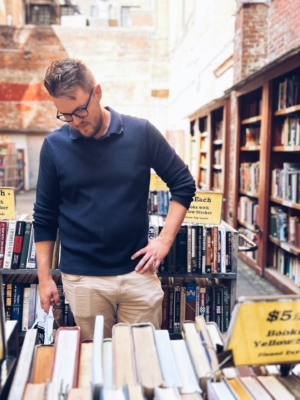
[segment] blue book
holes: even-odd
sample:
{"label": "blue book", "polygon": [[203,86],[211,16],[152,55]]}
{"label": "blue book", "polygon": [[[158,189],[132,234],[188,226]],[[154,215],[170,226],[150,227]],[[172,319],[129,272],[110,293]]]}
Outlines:
{"label": "blue book", "polygon": [[12,303],[11,316],[11,320],[15,320],[18,321],[18,330],[21,331],[22,329],[22,305],[23,301],[22,299],[23,291],[22,284],[18,282],[14,283],[13,282],[12,291]]}

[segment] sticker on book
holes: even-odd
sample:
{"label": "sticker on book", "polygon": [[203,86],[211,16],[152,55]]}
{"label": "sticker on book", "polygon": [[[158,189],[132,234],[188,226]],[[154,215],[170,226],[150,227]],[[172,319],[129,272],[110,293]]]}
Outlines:
{"label": "sticker on book", "polygon": [[15,193],[13,188],[8,188],[0,187],[0,219],[15,219]]}
{"label": "sticker on book", "polygon": [[221,216],[223,197],[222,193],[208,192],[197,192],[187,212],[184,222],[188,223],[211,224],[220,224],[221,220]]}
{"label": "sticker on book", "polygon": [[150,191],[169,191],[169,189],[166,184],[157,174],[153,173],[151,173],[150,178]]}
{"label": "sticker on book", "polygon": [[290,296],[284,296],[259,298],[243,297],[239,299],[234,309],[227,336],[225,346],[225,350],[232,350],[234,362],[235,366],[292,363],[300,363],[300,296],[294,295]]}

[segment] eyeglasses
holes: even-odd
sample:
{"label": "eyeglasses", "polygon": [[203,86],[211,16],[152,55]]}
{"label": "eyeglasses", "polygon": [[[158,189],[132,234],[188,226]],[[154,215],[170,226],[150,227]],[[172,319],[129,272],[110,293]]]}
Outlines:
{"label": "eyeglasses", "polygon": [[87,117],[89,114],[88,110],[87,110],[94,88],[93,88],[90,93],[88,100],[85,106],[86,107],[81,107],[76,109],[73,113],[59,113],[57,110],[57,113],[56,118],[60,119],[60,120],[65,122],[69,122],[73,121],[73,117],[71,116],[75,115],[76,117],[83,118]]}

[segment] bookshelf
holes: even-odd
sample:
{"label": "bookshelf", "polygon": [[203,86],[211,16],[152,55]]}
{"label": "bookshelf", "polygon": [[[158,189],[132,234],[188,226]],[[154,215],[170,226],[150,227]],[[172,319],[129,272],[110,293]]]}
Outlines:
{"label": "bookshelf", "polygon": [[0,186],[5,187],[10,187],[17,188],[18,182],[18,175],[17,156],[15,147],[14,143],[10,143],[2,142],[0,145]]}
{"label": "bookshelf", "polygon": [[226,213],[226,196],[228,183],[226,178],[226,170],[228,162],[228,155],[226,149],[229,127],[230,100],[226,98],[214,103],[206,108],[201,110],[190,116],[190,140],[191,146],[190,169],[196,183],[197,189],[222,193],[224,197],[222,216],[224,220]]}
{"label": "bookshelf", "polygon": [[[234,210],[240,210],[233,215],[233,226],[241,232],[244,228],[250,236],[255,236],[258,249],[254,258],[244,254],[238,256],[255,270],[258,274],[263,276],[284,294],[300,294],[300,288],[300,219],[300,112],[300,58],[292,54],[291,57],[273,65],[269,72],[254,75],[236,88],[237,104],[235,137],[236,137],[235,159],[236,177]],[[243,172],[240,167],[243,162],[252,164],[259,162],[259,183],[257,191],[243,186]],[[242,205],[244,213],[248,216],[249,205],[257,203],[258,209],[252,222],[240,216],[241,202],[245,201]],[[259,128],[259,137],[255,133],[255,128],[250,136],[246,134],[246,127]],[[246,143],[249,138],[251,143]],[[252,178],[256,175],[252,172]]]}

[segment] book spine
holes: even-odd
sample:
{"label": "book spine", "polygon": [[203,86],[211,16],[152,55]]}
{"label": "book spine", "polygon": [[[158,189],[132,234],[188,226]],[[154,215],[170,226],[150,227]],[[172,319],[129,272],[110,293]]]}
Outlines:
{"label": "book spine", "polygon": [[202,316],[206,321],[206,288],[204,287],[200,287],[199,300],[200,304],[199,305],[199,315],[203,315]]}
{"label": "book spine", "polygon": [[32,283],[31,285],[30,283],[30,290],[29,305],[28,324],[28,328],[31,329],[35,321],[36,300],[37,284]]}
{"label": "book spine", "polygon": [[179,231],[176,236],[177,240],[176,246],[177,260],[177,269],[176,267],[177,272],[187,272],[187,225],[184,225],[180,227]]}
{"label": "book spine", "polygon": [[215,274],[219,273],[218,272],[218,228],[217,226],[213,226],[212,231],[212,235],[213,247],[212,245],[213,252],[212,250],[213,256],[212,258],[213,260],[212,272]]}
{"label": "book spine", "polygon": [[205,317],[206,322],[210,322],[211,321],[211,317],[212,311],[211,313],[212,303],[212,288],[209,286],[207,286],[206,289],[206,319]]}
{"label": "book spine", "polygon": [[218,227],[218,247],[217,252],[218,250],[217,265],[217,269],[218,273],[221,273],[221,232]]}
{"label": "book spine", "polygon": [[202,273],[206,273],[206,234],[207,230],[206,226],[203,226],[202,235]]}
{"label": "book spine", "polygon": [[27,260],[29,244],[31,231],[32,226],[32,222],[31,221],[27,221],[25,226],[24,237],[21,255],[20,258],[20,264],[19,268],[21,269],[25,269]]}
{"label": "book spine", "polygon": [[17,282],[13,283],[12,290],[12,303],[11,318],[12,320],[16,320],[18,323],[18,330],[21,331],[22,317],[22,287],[21,283]]}
{"label": "book spine", "polygon": [[232,272],[231,271],[232,267],[232,232],[228,231],[226,233],[226,240],[227,242],[226,247],[227,251],[227,255],[226,260],[227,258],[226,269],[226,273]]}
{"label": "book spine", "polygon": [[192,255],[192,227],[193,226],[189,225],[187,227],[187,268],[187,272],[191,273],[192,271],[191,261]]}
{"label": "book spine", "polygon": [[14,242],[13,248],[12,263],[11,268],[14,269],[18,269],[20,265],[20,259],[22,250],[24,235],[26,222],[24,221],[17,221],[16,224],[16,228]]}
{"label": "book spine", "polygon": [[211,310],[210,321],[216,322],[216,286],[212,286],[211,299]]}
{"label": "book spine", "polygon": [[23,290],[22,309],[22,326],[21,330],[23,331],[27,331],[29,326],[29,316],[30,296],[30,286],[23,286]]}
{"label": "book spine", "polygon": [[221,313],[222,297],[223,297],[222,292],[222,287],[216,287],[216,320],[215,320],[219,328],[220,332],[223,332],[222,327],[221,317]]}
{"label": "book spine", "polygon": [[230,318],[230,287],[226,286],[223,289],[223,331],[226,332],[227,332],[229,326]]}
{"label": "book spine", "polygon": [[211,227],[207,227],[206,230],[206,236],[205,255],[206,253],[205,260],[205,273],[210,273],[212,272],[211,263],[211,255],[212,247],[211,249],[212,241],[212,231]]}
{"label": "book spine", "polygon": [[198,273],[202,273],[203,272],[202,265],[202,246],[203,226],[201,225],[199,226],[198,227],[198,232],[197,239],[198,237],[197,250],[197,254],[198,252],[197,259],[197,263],[198,261],[197,267],[197,271]]}
{"label": "book spine", "polygon": [[199,315],[200,301],[200,289],[198,285],[196,283],[196,296],[195,311],[195,315],[197,316]]}
{"label": "book spine", "polygon": [[34,227],[32,226],[30,237],[27,260],[26,264],[26,268],[31,269],[35,269],[36,267],[36,250],[34,238]]}
{"label": "book spine", "polygon": [[3,268],[4,260],[5,248],[7,232],[7,221],[0,221],[0,268]]}
{"label": "book spine", "polygon": [[161,329],[168,330],[169,324],[169,315],[168,310],[169,312],[169,289],[168,285],[162,285],[162,289],[164,293],[162,304],[162,322]]}
{"label": "book spine", "polygon": [[180,333],[182,330],[183,323],[186,319],[186,287],[184,286],[182,286],[180,290]]}
{"label": "book spine", "polygon": [[16,221],[14,220],[9,220],[8,223],[8,229],[6,241],[5,252],[3,268],[7,268],[10,269],[11,267],[13,251],[14,237],[15,237]]}
{"label": "book spine", "polygon": [[168,312],[169,316],[168,325],[168,329],[169,333],[174,333],[174,314],[173,316],[174,308],[174,288],[173,286],[169,286],[169,308]]}
{"label": "book spine", "polygon": [[6,320],[11,320],[12,318],[12,283],[8,283],[6,284],[5,303],[5,316]]}
{"label": "book spine", "polygon": [[197,273],[198,271],[198,263],[197,256],[198,258],[197,240],[199,227],[195,225],[193,225],[192,228],[192,234],[191,253],[191,272],[193,273]]}
{"label": "book spine", "polygon": [[179,285],[175,285],[174,288],[174,324],[173,333],[176,334],[180,334],[180,287]]}
{"label": "book spine", "polygon": [[196,301],[196,286],[195,282],[186,282],[186,319],[189,320],[194,321],[195,319],[196,313],[195,315]]}

